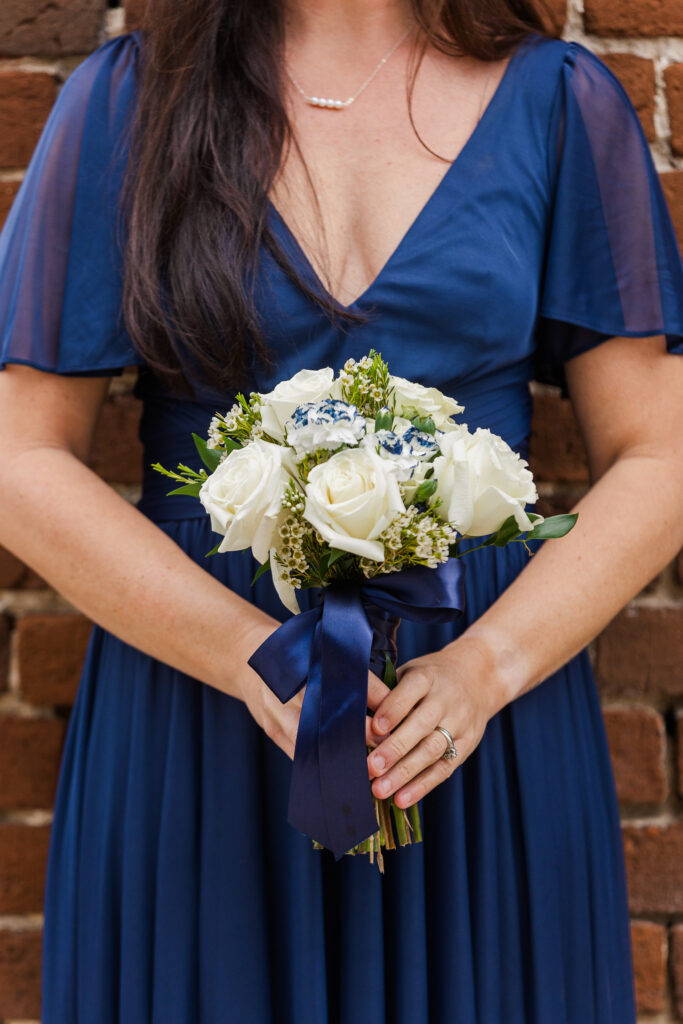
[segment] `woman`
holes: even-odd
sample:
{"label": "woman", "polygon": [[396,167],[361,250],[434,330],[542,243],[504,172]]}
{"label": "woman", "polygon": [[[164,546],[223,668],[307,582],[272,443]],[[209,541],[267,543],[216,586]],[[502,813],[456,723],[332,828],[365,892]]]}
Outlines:
{"label": "woman", "polygon": [[[309,0],[257,5],[244,0],[151,0],[146,26],[104,43],[77,68],[61,90],[0,237],[0,432],[4,470],[0,540],[96,621],[64,750],[52,835],[45,903],[44,1024],[267,1024],[351,1024],[361,1020],[399,1024],[624,1024],[635,1019],[625,883],[617,803],[597,693],[585,645],[681,548],[683,361],[669,357],[683,352],[683,267],[656,172],[634,108],[607,66],[582,45],[550,37],[527,0],[425,2],[398,0]],[[302,693],[283,707],[247,665],[248,657],[286,614],[247,554],[204,560],[216,540],[196,501],[164,498],[164,481],[147,469],[139,508],[127,504],[83,465],[109,377],[137,363],[145,462],[192,460],[190,432],[204,434],[213,410],[228,408],[236,387],[265,392],[302,367],[338,366],[372,347],[380,349],[395,373],[442,389],[463,403],[468,427],[487,426],[527,453],[531,378],[559,383],[571,398],[586,441],[592,480],[573,533],[528,557],[521,545],[477,551],[468,561],[466,620],[459,626],[400,626],[400,683],[392,693],[371,676],[367,703],[385,732],[369,724],[369,777],[404,806],[422,798],[425,842],[387,855],[383,879],[364,856],[334,859],[286,824],[288,786]],[[440,726],[453,736],[459,757],[446,760]]]}

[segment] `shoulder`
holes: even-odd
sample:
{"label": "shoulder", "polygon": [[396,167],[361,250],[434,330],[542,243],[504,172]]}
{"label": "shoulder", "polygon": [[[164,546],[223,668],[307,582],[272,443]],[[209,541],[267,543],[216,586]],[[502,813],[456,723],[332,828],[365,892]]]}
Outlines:
{"label": "shoulder", "polygon": [[89,114],[104,119],[103,123],[111,126],[116,114],[124,109],[134,96],[141,39],[139,31],[130,31],[110,38],[86,56],[67,78],[61,87],[54,105],[53,117],[71,119],[85,119]]}
{"label": "shoulder", "polygon": [[629,102],[625,88],[602,56],[577,40],[568,40],[545,37],[536,33],[530,33],[522,42],[522,57],[520,64],[526,88],[544,95],[554,104],[559,105],[568,88],[575,94],[591,94],[591,98],[609,97],[622,103]]}

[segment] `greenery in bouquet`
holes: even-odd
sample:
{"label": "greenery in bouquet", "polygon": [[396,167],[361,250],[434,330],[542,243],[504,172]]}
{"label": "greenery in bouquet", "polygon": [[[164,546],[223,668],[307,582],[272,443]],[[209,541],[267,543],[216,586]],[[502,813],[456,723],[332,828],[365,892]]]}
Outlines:
{"label": "greenery in bouquet", "polygon": [[[254,578],[269,569],[280,600],[292,613],[299,612],[296,591],[343,581],[368,579],[414,566],[434,568],[479,547],[563,536],[574,525],[576,514],[546,518],[525,510],[538,497],[528,463],[486,427],[472,431],[455,419],[465,408],[438,390],[393,375],[379,353],[372,351],[358,361],[349,359],[337,374],[330,368],[302,370],[267,393],[239,394],[230,411],[213,416],[206,440],[193,435],[205,468],[194,470],[182,464],[173,472],[157,464],[154,468],[180,484],[170,493],[197,495],[221,539],[209,554],[250,548],[261,567]],[[392,814],[400,845],[421,839],[418,804],[404,810],[373,796],[379,831],[348,852],[376,853],[381,864],[381,849],[397,845],[391,826]],[[395,666],[387,659],[385,681],[391,687],[396,681]],[[477,546],[462,546],[463,538],[483,538]]]}

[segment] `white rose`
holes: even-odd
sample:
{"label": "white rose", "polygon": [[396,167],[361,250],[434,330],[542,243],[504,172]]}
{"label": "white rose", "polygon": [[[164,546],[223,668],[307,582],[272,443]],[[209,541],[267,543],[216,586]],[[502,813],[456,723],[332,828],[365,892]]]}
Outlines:
{"label": "white rose", "polygon": [[390,375],[389,384],[393,391],[393,395],[396,413],[410,419],[418,415],[423,418],[431,417],[438,429],[449,429],[454,425],[449,417],[464,411],[464,406],[459,405],[454,399],[444,395],[437,389],[433,387],[428,388],[400,377]]}
{"label": "white rose", "polygon": [[296,590],[292,584],[284,577],[283,570],[276,557],[277,552],[277,548],[273,547],[270,551],[270,566],[273,585],[276,592],[281,601],[286,608],[297,615],[300,611],[296,597]]}
{"label": "white rose", "polygon": [[277,441],[284,441],[286,421],[290,418],[297,407],[307,402],[316,402],[330,396],[335,371],[327,367],[319,370],[301,370],[288,380],[279,382],[271,392],[260,395],[263,431]]}
{"label": "white rose", "polygon": [[265,562],[275,534],[283,494],[290,477],[287,467],[290,452],[280,446],[260,439],[230,452],[203,484],[198,495],[211,520],[212,529],[225,537],[218,548],[219,552],[242,550],[251,546],[255,558],[261,563]]}
{"label": "white rose", "polygon": [[377,538],[397,515],[405,511],[398,485],[396,470],[390,461],[382,458],[370,448],[352,448],[335,454],[326,462],[313,468],[309,474],[306,493],[304,516],[333,547],[381,562],[384,557],[384,546]]}
{"label": "white rose", "polygon": [[533,525],[524,510],[525,504],[535,502],[538,497],[533,478],[527,463],[498,436],[483,428],[478,428],[472,435],[466,430],[449,432],[440,438],[441,455],[434,460],[434,475],[438,482],[434,497],[443,499],[438,513],[464,536],[482,536],[496,532],[508,517],[514,516],[518,527],[523,532],[532,529]]}

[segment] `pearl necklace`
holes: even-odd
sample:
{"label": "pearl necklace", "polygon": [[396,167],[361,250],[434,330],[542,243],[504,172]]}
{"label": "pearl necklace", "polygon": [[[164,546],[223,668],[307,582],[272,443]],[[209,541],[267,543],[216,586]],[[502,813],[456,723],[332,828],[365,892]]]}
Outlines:
{"label": "pearl necklace", "polygon": [[412,29],[408,28],[405,32],[380,61],[373,71],[356,92],[346,100],[340,100],[326,99],[307,95],[286,66],[285,71],[291,81],[306,102],[313,106],[337,110],[344,109],[350,106],[367,87],[395,51],[406,38]]}

